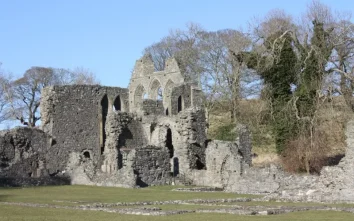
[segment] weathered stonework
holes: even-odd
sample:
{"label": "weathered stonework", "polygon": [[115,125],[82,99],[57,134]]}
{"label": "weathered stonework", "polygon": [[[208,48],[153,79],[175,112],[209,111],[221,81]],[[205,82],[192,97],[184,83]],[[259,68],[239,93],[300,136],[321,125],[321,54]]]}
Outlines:
{"label": "weathered stonework", "polygon": [[[202,94],[200,89],[194,85],[185,82],[184,77],[174,59],[169,59],[166,63],[165,70],[157,72],[153,71],[153,65],[150,55],[139,59],[136,63],[128,89],[123,88],[81,85],[46,87],[42,92],[41,106],[42,134],[47,137],[47,144],[43,144],[43,161],[38,161],[41,172],[38,176],[61,176],[70,178],[73,184],[104,185],[114,186],[157,185],[170,184],[181,176],[192,179],[191,170],[206,170],[206,153],[207,146],[205,129],[206,123],[202,103]],[[8,148],[4,144],[4,159],[13,152],[15,147]],[[17,166],[7,165],[7,171],[16,171]],[[19,175],[25,176],[30,172],[18,170]],[[5,178],[10,175],[4,173]]]}
{"label": "weathered stonework", "polygon": [[41,130],[25,128],[18,128],[1,134],[0,139],[0,176],[13,177],[39,177],[48,175],[48,171],[44,170],[47,164],[54,160],[51,156],[47,154],[52,146],[50,142],[51,138]]}
{"label": "weathered stonework", "polygon": [[169,153],[166,147],[162,149],[158,147],[150,146],[135,149],[135,156],[134,161],[132,166],[134,171],[137,175],[137,184],[142,187],[150,185],[164,185],[169,184],[170,180],[170,175],[169,171],[170,171]]}
{"label": "weathered stonework", "polygon": [[227,191],[240,193],[269,194],[269,198],[275,198],[320,201],[354,201],[354,121],[349,122],[347,129],[347,137],[348,149],[346,155],[338,165],[324,168],[319,176],[307,176],[287,174],[277,167],[257,168],[252,167],[251,137],[246,125],[237,126],[239,137],[233,142],[207,140],[206,131],[207,126],[202,101],[202,92],[197,86],[186,82],[175,59],[168,59],[164,71],[154,72],[154,67],[150,56],[145,56],[137,61],[128,88],[80,85],[47,87],[42,91],[41,112],[42,129],[19,128],[9,131],[0,132],[0,185],[21,185],[65,183],[91,185],[128,187],[185,183],[213,187]]}

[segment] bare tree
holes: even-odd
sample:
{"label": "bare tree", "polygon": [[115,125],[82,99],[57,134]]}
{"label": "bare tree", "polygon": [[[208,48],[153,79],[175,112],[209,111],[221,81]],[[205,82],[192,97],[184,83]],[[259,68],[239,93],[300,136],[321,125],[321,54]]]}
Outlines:
{"label": "bare tree", "polygon": [[259,18],[254,20],[250,25],[250,32],[252,35],[254,43],[258,44],[262,44],[267,41],[269,44],[273,44],[275,39],[270,37],[277,33],[295,32],[297,28],[293,19],[293,17],[288,14],[284,11],[279,9],[274,9],[269,12],[264,18]]}
{"label": "bare tree", "polygon": [[11,75],[6,74],[1,68],[1,62],[0,64],[0,123],[7,119],[8,119],[8,112],[7,108],[9,105],[9,98],[8,100],[10,85]]}
{"label": "bare tree", "polygon": [[246,94],[250,95],[249,91],[252,87],[247,84],[245,80],[249,80],[251,71],[241,62],[237,60],[235,55],[243,51],[248,50],[251,44],[251,40],[244,34],[235,30],[222,30],[215,32],[204,32],[201,44],[201,61],[204,71],[202,75],[202,86],[207,97],[205,104],[210,111],[219,102],[226,102],[229,104],[231,116],[235,122],[239,120],[240,111],[239,108],[242,95]]}
{"label": "bare tree", "polygon": [[8,88],[6,94],[6,100],[7,104],[6,111],[7,115],[4,117],[7,119],[15,119],[20,121],[24,125],[31,127],[35,127],[40,118],[39,108],[41,92],[44,87],[55,85],[78,84],[96,84],[100,83],[96,79],[94,74],[85,68],[77,68],[73,70],[42,67],[32,67],[26,71],[22,77],[12,81],[9,79],[5,79],[8,84]]}
{"label": "bare tree", "polygon": [[56,85],[66,85],[79,84],[91,85],[100,84],[99,80],[98,80],[93,72],[86,68],[82,67],[77,67],[73,69],[53,68],[54,74],[53,82],[52,83]]}
{"label": "bare tree", "polygon": [[354,99],[353,95],[354,89],[354,24],[350,22],[350,18],[336,22],[335,30],[333,31],[332,42],[334,46],[334,50],[329,60],[331,68],[329,70],[330,74],[327,78],[327,82],[326,89],[328,95],[339,94],[343,96],[349,108],[354,112]]}
{"label": "bare tree", "polygon": [[234,54],[247,49],[251,46],[251,41],[248,36],[239,31],[231,30],[222,30],[215,32],[209,32],[203,29],[199,25],[193,24],[189,24],[186,30],[176,30],[170,31],[170,34],[159,42],[152,45],[144,50],[144,53],[151,53],[156,70],[163,70],[166,59],[170,57],[175,57],[188,80],[197,83],[202,88],[206,97],[204,104],[208,113],[221,101],[228,102],[230,108],[231,115],[236,121],[237,109],[242,95],[251,96],[251,90],[255,91],[257,84],[255,84],[258,76],[253,74],[234,58]]}
{"label": "bare tree", "polygon": [[174,53],[175,53],[173,48],[172,47],[173,40],[169,37],[165,37],[158,42],[144,49],[143,53],[146,54],[151,54],[154,65],[156,71],[162,71],[165,67],[165,63],[168,58],[173,57]]}
{"label": "bare tree", "polygon": [[30,127],[35,127],[36,123],[40,118],[38,111],[40,102],[40,95],[41,91],[44,87],[52,85],[55,80],[54,70],[51,68],[37,67],[33,67],[25,72],[24,76],[12,82],[12,90],[13,98],[12,96],[11,109],[12,115],[15,119],[19,120],[22,124],[27,125]]}
{"label": "bare tree", "polygon": [[203,71],[203,67],[199,64],[200,52],[199,44],[200,42],[200,37],[204,30],[198,25],[193,23],[187,24],[187,30],[183,30],[179,29],[175,30],[171,30],[168,36],[163,38],[162,40],[144,49],[143,54],[150,53],[154,62],[155,69],[158,71],[163,70],[165,65],[165,62],[168,58],[173,57],[177,60],[181,69],[187,80],[187,81],[195,83],[200,83],[200,76]]}

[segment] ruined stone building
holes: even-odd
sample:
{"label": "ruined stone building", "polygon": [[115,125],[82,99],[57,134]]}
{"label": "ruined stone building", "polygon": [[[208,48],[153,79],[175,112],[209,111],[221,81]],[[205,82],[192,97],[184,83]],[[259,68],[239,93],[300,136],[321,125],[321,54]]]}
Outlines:
{"label": "ruined stone building", "polygon": [[[215,181],[221,185],[223,173],[227,167],[236,164],[232,170],[239,173],[246,161],[242,157],[250,156],[250,152],[245,151],[243,156],[235,143],[208,141],[206,135],[206,125],[205,116],[202,105],[203,95],[201,90],[196,85],[186,82],[184,76],[181,72],[175,59],[168,60],[163,71],[155,72],[151,56],[144,56],[136,62],[128,88],[109,87],[85,85],[55,86],[46,88],[42,91],[41,108],[42,131],[25,128],[20,129],[32,134],[36,132],[35,141],[33,136],[22,132],[20,139],[17,132],[9,132],[2,137],[3,149],[2,157],[3,165],[1,172],[4,176],[22,177],[63,176],[69,176],[72,184],[88,184],[118,186],[131,186],[164,185],[180,181],[192,183],[201,181],[200,177],[217,170]],[[17,171],[17,165],[23,165],[22,169]],[[24,159],[28,159],[28,165],[24,165]]]}
{"label": "ruined stone building", "polygon": [[347,135],[348,145],[347,155],[338,166],[324,168],[320,176],[306,176],[286,174],[280,169],[274,166],[263,168],[252,168],[251,143],[247,127],[242,126],[238,129],[239,137],[233,142],[207,140],[206,132],[206,120],[202,104],[203,96],[202,91],[195,85],[186,81],[175,59],[168,60],[164,70],[155,72],[151,56],[144,56],[136,62],[128,88],[108,87],[93,85],[56,86],[45,88],[42,92],[41,107],[41,129],[34,129],[23,127],[0,132],[0,185],[11,185],[67,183],[76,184],[129,187],[155,185],[168,185],[176,183],[186,183],[198,185],[220,187],[228,191],[243,193],[273,193],[283,197],[291,196],[303,199],[344,200],[354,201],[354,169],[354,122],[349,123]]}

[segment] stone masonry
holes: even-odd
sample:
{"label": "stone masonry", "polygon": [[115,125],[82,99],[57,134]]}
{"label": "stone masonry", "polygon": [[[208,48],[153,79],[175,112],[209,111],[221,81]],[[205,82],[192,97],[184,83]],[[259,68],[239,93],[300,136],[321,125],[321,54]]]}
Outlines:
{"label": "stone masonry", "polygon": [[42,91],[41,106],[41,129],[19,128],[0,132],[0,185],[8,185],[19,186],[30,183],[37,178],[39,183],[46,184],[65,183],[91,185],[128,187],[185,183],[222,188],[226,191],[242,193],[272,194],[268,197],[318,201],[354,201],[354,166],[354,121],[349,122],[347,129],[347,137],[348,149],[346,155],[337,166],[325,167],[319,176],[308,176],[287,174],[277,167],[256,168],[252,167],[251,137],[246,125],[237,126],[239,137],[233,142],[207,140],[206,131],[207,125],[203,105],[203,93],[196,85],[186,81],[175,59],[169,59],[164,70],[155,72],[151,56],[146,55],[136,61],[128,88],[108,87],[93,85],[54,86],[46,88]]}

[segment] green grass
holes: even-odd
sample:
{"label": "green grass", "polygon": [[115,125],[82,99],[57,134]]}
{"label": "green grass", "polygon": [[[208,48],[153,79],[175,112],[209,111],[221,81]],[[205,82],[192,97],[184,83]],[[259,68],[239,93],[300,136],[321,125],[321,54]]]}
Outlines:
{"label": "green grass", "polygon": [[[220,209],[235,208],[235,206],[233,205],[205,205],[187,204],[169,204],[165,205],[155,205],[139,206],[135,206],[131,208],[142,208],[140,207],[149,208],[157,207],[163,210],[169,211],[174,210],[189,210],[208,209]],[[124,206],[123,206],[119,206],[115,208],[128,208]]]}
{"label": "green grass", "polygon": [[59,204],[63,204],[57,201],[64,201],[63,203],[77,202],[92,203],[97,202],[104,203],[125,202],[148,201],[182,200],[195,199],[217,199],[226,198],[247,197],[252,195],[239,195],[231,193],[218,192],[212,193],[191,192],[171,191],[171,189],[177,188],[176,186],[148,187],[150,188],[133,189],[110,187],[82,186],[50,186],[46,187],[20,188],[0,188],[0,201],[13,202],[27,202],[36,203]]}
{"label": "green grass", "polygon": [[298,207],[314,207],[318,206],[323,207],[325,206],[330,207],[349,208],[353,208],[354,206],[354,204],[344,204],[346,203],[338,204],[332,204],[316,203],[296,202],[298,203],[292,202],[276,202],[272,201],[266,202],[258,202],[253,201],[249,202],[242,202],[222,203],[218,203],[218,205],[223,205],[234,206],[232,205],[239,206],[272,206],[277,207],[281,206]]}
{"label": "green grass", "polygon": [[[26,207],[22,206],[1,204],[1,202],[13,202],[42,203],[66,205],[79,205],[71,202],[78,201],[82,204],[100,202],[106,203],[119,202],[154,201],[175,200],[202,199],[234,198],[239,197],[249,197],[249,195],[241,195],[219,192],[201,193],[170,191],[177,186],[152,187],[140,189],[131,189],[102,187],[86,186],[52,186],[50,187],[18,188],[0,188],[0,221],[42,221],[46,220],[51,221],[63,220],[68,221],[118,220],[136,221],[141,220],[177,220],[196,221],[221,220],[225,221],[232,220],[240,221],[273,220],[277,221],[284,220],[290,221],[295,220],[323,221],[332,220],[350,221],[354,220],[354,214],[343,212],[319,211],[297,212],[273,216],[242,216],[226,214],[203,214],[193,213],[180,215],[164,216],[149,216],[123,215],[115,213],[109,213],[101,211],[89,211],[69,209],[39,208]],[[235,205],[264,205],[273,206],[288,205],[286,206],[323,205],[322,204],[285,203],[268,202],[250,202],[246,203],[222,204],[228,206],[216,205],[209,206],[207,205],[155,205],[146,207],[158,207],[164,210],[187,210],[204,209],[229,208]],[[353,206],[348,204],[344,205],[334,205],[337,206]]]}
{"label": "green grass", "polygon": [[113,221],[138,221],[142,220],[147,221],[153,220],[160,221],[196,221],[200,220],[207,221],[217,220],[228,221],[303,221],[350,221],[354,220],[354,214],[339,212],[330,212],[326,211],[316,212],[298,212],[273,216],[241,216],[226,214],[188,214],[169,216],[160,216],[162,217],[150,216],[122,215],[119,214],[96,211],[66,210],[61,209],[39,208],[31,208],[16,206],[8,206],[0,205],[0,220],[3,221],[68,221],[94,221],[98,220]]}

